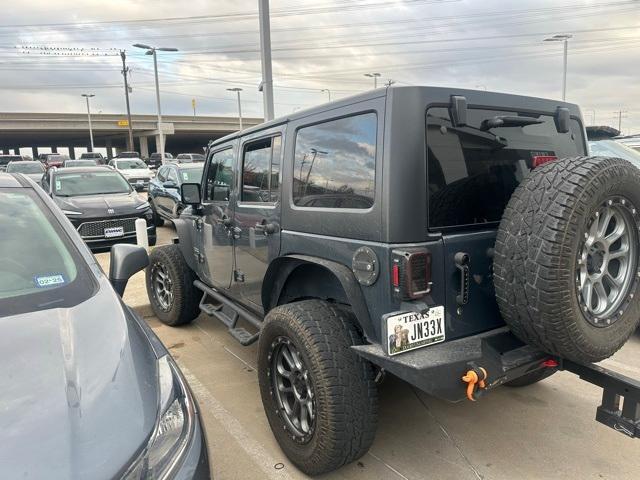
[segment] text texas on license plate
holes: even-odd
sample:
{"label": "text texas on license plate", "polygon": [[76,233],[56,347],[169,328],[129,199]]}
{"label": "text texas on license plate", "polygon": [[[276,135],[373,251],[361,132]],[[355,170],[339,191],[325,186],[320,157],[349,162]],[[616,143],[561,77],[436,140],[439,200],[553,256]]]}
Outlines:
{"label": "text texas on license plate", "polygon": [[422,347],[445,341],[444,316],[444,306],[431,307],[426,313],[413,312],[409,312],[391,315],[386,318],[387,343],[389,355],[394,355]]}

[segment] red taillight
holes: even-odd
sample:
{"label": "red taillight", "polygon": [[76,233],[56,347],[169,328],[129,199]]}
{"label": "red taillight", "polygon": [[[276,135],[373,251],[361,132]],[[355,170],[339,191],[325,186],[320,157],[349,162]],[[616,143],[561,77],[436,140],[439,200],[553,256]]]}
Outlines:
{"label": "red taillight", "polygon": [[392,284],[394,288],[396,288],[400,286],[400,266],[396,263],[394,263],[392,267]]}
{"label": "red taillight", "polygon": [[559,364],[556,360],[552,359],[548,359],[543,362],[542,361],[542,366],[548,368],[555,368],[559,366]]}
{"label": "red taillight", "polygon": [[557,156],[549,155],[537,155],[532,157],[532,162],[533,168],[535,168],[544,164],[552,161],[557,160]]}
{"label": "red taillight", "polygon": [[408,250],[393,250],[393,262],[391,272],[393,289],[395,296],[401,300],[414,300],[423,297],[431,291],[431,253],[423,249],[412,249]]}

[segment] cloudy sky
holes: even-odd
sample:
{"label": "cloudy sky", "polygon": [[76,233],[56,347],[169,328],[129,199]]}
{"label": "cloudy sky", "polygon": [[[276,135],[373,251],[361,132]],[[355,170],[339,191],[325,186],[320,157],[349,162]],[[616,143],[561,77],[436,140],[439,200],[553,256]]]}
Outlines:
{"label": "cloudy sky", "polygon": [[[640,133],[640,0],[412,0],[272,0],[272,37],[276,116],[326,101],[330,92],[334,99],[372,88],[374,82],[363,74],[379,71],[381,84],[391,79],[401,85],[421,84],[484,89],[555,98],[561,98],[562,72],[562,42],[542,42],[554,34],[572,33],[569,48],[567,100],[581,104],[587,123],[608,124],[617,126],[617,111],[623,110],[622,127],[624,133]],[[131,70],[132,113],[155,113],[152,59],[130,45],[137,43],[178,48],[180,52],[159,55],[163,113],[192,114],[192,98],[196,99],[197,113],[205,115],[231,115],[236,113],[235,95],[226,88],[242,87],[243,113],[249,116],[262,116],[262,96],[257,90],[260,74],[257,0],[20,0],[4,11],[0,23],[0,111],[83,112],[82,92],[95,93],[92,110],[110,114],[124,112],[124,99],[118,49],[126,49]],[[42,46],[58,48],[56,55],[43,54]]]}

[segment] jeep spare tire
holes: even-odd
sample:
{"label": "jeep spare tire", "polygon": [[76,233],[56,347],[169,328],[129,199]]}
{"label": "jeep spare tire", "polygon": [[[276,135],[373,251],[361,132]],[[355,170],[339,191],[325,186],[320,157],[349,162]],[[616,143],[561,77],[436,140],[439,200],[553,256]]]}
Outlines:
{"label": "jeep spare tire", "polygon": [[626,160],[600,157],[579,157],[554,161],[533,170],[519,185],[510,199],[501,221],[496,241],[494,263],[494,279],[497,301],[503,318],[520,339],[549,353],[579,362],[596,362],[611,356],[625,343],[638,326],[640,319],[639,279],[640,171]]}

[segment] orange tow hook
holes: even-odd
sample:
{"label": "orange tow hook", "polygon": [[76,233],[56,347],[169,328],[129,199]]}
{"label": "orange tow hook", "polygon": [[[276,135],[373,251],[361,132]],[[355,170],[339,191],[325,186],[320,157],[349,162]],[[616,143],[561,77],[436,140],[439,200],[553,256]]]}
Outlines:
{"label": "orange tow hook", "polygon": [[462,378],[463,382],[467,383],[466,393],[467,397],[470,401],[476,401],[475,394],[477,388],[482,389],[486,388],[485,380],[486,380],[488,375],[485,369],[481,367],[478,367],[468,371]]}

